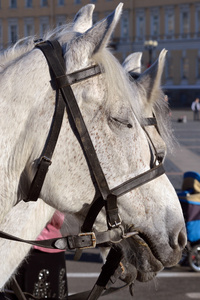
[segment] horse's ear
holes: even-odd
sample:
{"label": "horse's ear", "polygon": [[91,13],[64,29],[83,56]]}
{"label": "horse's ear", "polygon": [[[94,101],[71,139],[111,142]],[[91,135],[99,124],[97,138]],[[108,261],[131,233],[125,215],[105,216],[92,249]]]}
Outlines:
{"label": "horse's ear", "polygon": [[124,61],[122,65],[126,72],[134,72],[141,73],[141,62],[142,52],[136,52],[131,54],[124,60]]}
{"label": "horse's ear", "polygon": [[147,99],[150,104],[156,100],[158,100],[156,97],[156,95],[160,92],[161,80],[165,63],[165,61],[167,50],[163,49],[160,54],[158,58],[151,67],[150,67],[141,74],[137,80],[143,87],[147,94]]}
{"label": "horse's ear", "polygon": [[123,4],[121,2],[117,7],[114,12],[109,15],[104,19],[101,21],[97,23],[91,28],[87,31],[85,32],[81,35],[75,38],[74,42],[71,43],[70,47],[74,48],[73,47],[81,49],[83,46],[84,50],[84,54],[87,55],[87,59],[89,56],[89,58],[99,50],[102,48],[106,47],[113,32],[121,15],[122,9]]}
{"label": "horse's ear", "polygon": [[73,31],[79,32],[82,33],[86,31],[90,28],[92,27],[93,23],[92,19],[93,15],[93,13],[95,6],[94,4],[88,4],[81,8],[75,16],[73,22]]}

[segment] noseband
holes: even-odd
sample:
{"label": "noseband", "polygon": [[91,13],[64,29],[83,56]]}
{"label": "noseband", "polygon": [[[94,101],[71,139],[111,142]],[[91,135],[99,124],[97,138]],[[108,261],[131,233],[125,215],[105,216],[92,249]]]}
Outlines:
{"label": "noseband", "polygon": [[[66,75],[65,62],[62,53],[62,49],[58,41],[46,41],[36,44],[36,48],[40,49],[46,57],[49,66],[51,77],[51,84],[53,89],[56,90],[56,102],[55,109],[49,133],[41,155],[38,161],[37,170],[33,180],[27,198],[23,201],[36,201],[39,197],[54,151],[62,124],[63,116],[66,108],[69,120],[72,128],[81,146],[87,161],[92,178],[97,188],[98,197],[91,204],[84,222],[81,229],[82,232],[76,236],[69,236],[61,238],[41,241],[28,241],[17,238],[0,231],[0,237],[54,249],[79,249],[92,248],[97,245],[101,246],[110,245],[111,249],[101,273],[96,283],[91,292],[87,293],[87,296],[78,294],[77,298],[70,296],[69,299],[86,299],[90,300],[97,299],[107,287],[111,277],[116,275],[120,276],[122,269],[119,264],[123,259],[122,251],[115,247],[115,243],[119,243],[124,239],[139,233],[134,229],[126,233],[123,224],[118,212],[117,199],[121,196],[142,185],[160,176],[165,172],[163,167],[162,160],[158,156],[152,141],[148,135],[150,142],[150,148],[153,148],[159,163],[160,164],[151,166],[149,170],[135,177],[130,179],[111,189],[109,187],[102,169],[92,142],[78,105],[71,87],[71,85],[101,74],[100,67],[97,65]],[[108,230],[105,232],[93,233],[93,225],[99,213],[104,206],[106,210],[106,214]],[[156,126],[156,119],[147,117],[145,126]]]}

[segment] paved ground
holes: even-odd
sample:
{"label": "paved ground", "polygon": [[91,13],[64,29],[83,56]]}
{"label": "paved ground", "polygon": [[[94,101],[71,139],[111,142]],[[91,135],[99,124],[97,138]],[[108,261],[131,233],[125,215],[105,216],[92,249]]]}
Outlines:
{"label": "paved ground", "polygon": [[[174,134],[179,144],[177,145],[172,154],[168,154],[164,164],[165,166],[166,172],[169,178],[176,190],[181,190],[182,179],[183,173],[189,171],[194,171],[200,173],[200,121],[193,121],[193,113],[189,110],[185,111],[175,110],[172,113],[172,125],[174,130]],[[185,116],[186,123],[182,122],[178,122],[178,120],[184,117]]]}
{"label": "paved ground", "polygon": [[[181,300],[200,299],[200,273],[195,273],[188,267],[177,267],[165,270],[159,274],[157,278],[150,282],[141,284],[137,282],[135,285],[135,291],[134,298],[131,297],[127,289],[112,295],[103,297],[100,299],[109,300],[127,300],[131,299],[144,300]],[[175,150],[172,154],[167,155],[165,162],[165,166],[166,172],[170,180],[177,191],[181,189],[183,173],[187,171],[195,171],[200,173],[200,122],[194,122],[192,112],[190,111],[182,111],[172,111],[172,124],[174,131],[174,133],[179,143]],[[98,249],[86,251],[80,262],[73,262],[72,259],[73,253],[68,253],[67,260],[69,291],[71,293],[91,289],[97,278],[102,265],[100,255]],[[179,122],[177,121],[183,117],[188,122]]]}

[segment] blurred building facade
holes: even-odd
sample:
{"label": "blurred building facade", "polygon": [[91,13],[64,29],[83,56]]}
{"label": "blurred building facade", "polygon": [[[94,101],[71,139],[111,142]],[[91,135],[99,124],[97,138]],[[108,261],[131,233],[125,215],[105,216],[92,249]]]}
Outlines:
{"label": "blurred building facade", "polygon": [[[185,0],[123,0],[124,6],[123,14],[112,39],[111,46],[115,55],[122,61],[124,60],[127,55],[133,52],[143,52],[142,63],[144,69],[149,66],[151,56],[153,62],[157,57],[160,52],[164,47],[168,50],[166,66],[163,78],[163,85],[165,90],[169,97],[172,106],[189,106],[196,96],[200,97],[200,1]],[[89,3],[95,3],[94,19],[94,23],[108,15],[118,4],[120,0],[11,0],[0,0],[0,48],[4,49],[11,45],[24,36],[35,35],[39,38],[49,29],[72,21],[75,14],[81,7]],[[144,47],[144,43],[152,40],[159,44],[151,52]]]}

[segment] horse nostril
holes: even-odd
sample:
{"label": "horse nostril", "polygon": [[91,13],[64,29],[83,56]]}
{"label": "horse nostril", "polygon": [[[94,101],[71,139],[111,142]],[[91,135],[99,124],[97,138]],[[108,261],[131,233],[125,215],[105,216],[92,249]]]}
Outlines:
{"label": "horse nostril", "polygon": [[184,228],[179,232],[178,239],[178,244],[181,249],[184,249],[187,243],[187,237],[185,228]]}
{"label": "horse nostril", "polygon": [[187,237],[185,228],[182,228],[177,234],[173,234],[170,239],[169,243],[172,248],[172,249],[183,250],[185,247],[187,243]]}

